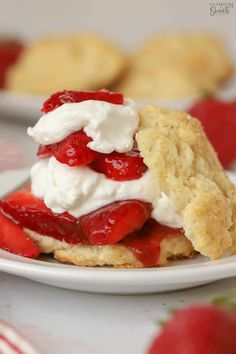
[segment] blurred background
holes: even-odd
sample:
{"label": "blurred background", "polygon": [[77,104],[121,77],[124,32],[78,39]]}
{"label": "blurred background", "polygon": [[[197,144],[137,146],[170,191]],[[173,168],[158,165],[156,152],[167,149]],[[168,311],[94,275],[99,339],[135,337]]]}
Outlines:
{"label": "blurred background", "polygon": [[26,39],[33,39],[40,35],[45,34],[70,32],[91,30],[102,33],[114,40],[127,49],[131,49],[144,40],[152,33],[159,31],[168,30],[208,29],[216,31],[224,35],[225,39],[229,44],[232,52],[236,54],[235,26],[236,12],[236,5],[235,0],[229,2],[235,5],[231,12],[225,15],[210,15],[210,8],[213,1],[203,0],[194,1],[184,0],[138,0],[122,0],[118,1],[110,0],[69,0],[65,1],[55,0],[43,0],[39,1],[33,0],[0,0],[0,32],[7,34],[20,36]]}
{"label": "blurred background", "polygon": [[[227,59],[220,53],[221,58],[225,72],[218,81],[210,84],[201,81],[202,91],[213,92],[219,89],[223,96],[229,92],[229,98],[236,97],[233,71],[236,55],[235,25],[236,21],[236,0],[215,2],[206,0],[191,1],[187,0],[138,0],[122,0],[118,1],[106,0],[69,0],[65,1],[55,0],[43,0],[39,1],[27,0],[0,0],[0,36],[5,42],[5,38],[15,39],[23,46],[29,46],[43,36],[54,35],[59,37],[81,32],[93,32],[101,35],[120,52],[125,53],[122,59],[126,66],[118,78],[107,84],[100,84],[104,87],[121,90],[140,101],[148,99],[150,95],[157,99],[162,98],[154,81],[147,79],[142,81],[148,70],[153,78],[158,64],[158,52],[152,55],[153,49],[144,49],[132,63],[130,55],[137,52],[146,43],[151,35],[161,35],[166,32],[187,34],[193,32],[214,33],[220,40],[227,55]],[[30,77],[26,68],[22,64],[21,68],[10,76],[0,92],[0,170],[20,166],[29,166],[35,159],[36,146],[26,134],[26,126],[34,124],[36,118],[40,116],[39,108],[44,98],[48,96],[47,90],[29,86],[33,83],[38,82],[37,76]],[[167,102],[170,106],[178,100],[177,108],[190,108],[182,101],[185,96],[185,89],[180,96],[175,92],[187,86],[191,97],[194,90],[190,83],[194,81],[189,73],[187,79],[182,67],[178,66],[178,71],[173,69],[175,61],[184,61],[189,52],[195,51],[194,44],[188,44],[185,49],[183,43],[179,41],[181,44],[178,56],[162,70],[166,55],[162,55],[161,69],[162,73],[161,88],[168,85],[172,77],[176,77],[177,84],[173,92],[166,94]],[[215,63],[214,58],[218,57],[218,46],[215,54],[211,52],[206,41],[201,52],[202,57],[209,55],[209,63]],[[81,88],[93,89],[102,88],[98,86],[88,85]],[[27,95],[18,97],[14,92],[18,93],[26,91]],[[40,71],[38,63],[34,63],[36,74]],[[225,81],[226,77],[226,87],[219,86],[218,82]],[[28,65],[35,61],[28,56]],[[72,85],[64,88],[80,89]],[[136,67],[139,71],[139,76],[134,73]],[[195,60],[194,55],[186,65]],[[199,64],[200,70],[206,64]],[[207,69],[202,76],[208,76]],[[41,62],[47,63],[43,56]],[[194,78],[199,76],[196,70]],[[5,55],[0,53],[0,60]],[[138,89],[141,81],[142,89]],[[49,88],[48,92],[54,91]],[[150,66],[153,70],[153,76]]]}

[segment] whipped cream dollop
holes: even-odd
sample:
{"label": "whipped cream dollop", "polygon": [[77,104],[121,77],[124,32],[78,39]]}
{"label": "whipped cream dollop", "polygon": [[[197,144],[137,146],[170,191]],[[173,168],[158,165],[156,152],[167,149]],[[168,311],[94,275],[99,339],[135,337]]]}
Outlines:
{"label": "whipped cream dollop", "polygon": [[159,191],[156,185],[151,171],[147,170],[141,178],[129,181],[114,181],[86,166],[70,167],[57,161],[54,157],[45,159],[41,159],[33,166],[31,171],[32,185],[32,193],[37,197],[44,200],[46,206],[56,213],[60,213],[66,211],[77,218],[116,201],[135,199],[151,203],[153,206],[152,217],[160,223],[177,228],[182,227],[182,222],[181,218],[173,209],[170,204],[168,197]]}
{"label": "whipped cream dollop", "polygon": [[77,103],[66,103],[52,111],[42,116],[33,128],[28,128],[27,132],[37,143],[46,145],[60,142],[70,134],[83,128],[87,135],[94,140],[87,144],[92,150],[104,153],[110,153],[114,151],[121,152],[126,152],[132,149],[133,143],[133,138],[138,126],[138,116],[136,107],[133,101],[126,98],[123,105],[114,104],[102,101],[90,100]]}

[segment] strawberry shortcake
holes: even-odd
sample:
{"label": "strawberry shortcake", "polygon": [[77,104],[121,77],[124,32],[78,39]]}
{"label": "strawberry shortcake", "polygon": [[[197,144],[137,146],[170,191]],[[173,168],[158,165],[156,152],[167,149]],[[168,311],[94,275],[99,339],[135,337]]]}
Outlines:
{"label": "strawberry shortcake", "polygon": [[0,200],[0,246],[9,251],[28,257],[36,257],[41,253],[52,253],[57,260],[81,266],[108,266],[134,268],[149,267],[164,265],[170,260],[191,257],[197,252],[214,259],[220,258],[225,252],[233,252],[236,242],[235,212],[236,206],[236,189],[226,175],[199,122],[186,113],[149,106],[138,113],[134,102],[121,94],[103,90],[95,92],[63,91],[53,94],[44,104],[42,108],[43,115],[34,127],[28,128],[28,135],[39,143],[38,160],[31,169],[31,185]]}

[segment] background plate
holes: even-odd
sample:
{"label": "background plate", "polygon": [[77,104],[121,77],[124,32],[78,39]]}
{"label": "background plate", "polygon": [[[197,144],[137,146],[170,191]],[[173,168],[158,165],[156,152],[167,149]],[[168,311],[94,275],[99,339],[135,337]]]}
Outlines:
{"label": "background plate", "polygon": [[[42,114],[40,111],[42,104],[47,98],[50,95],[44,96],[39,96],[26,94],[14,93],[4,90],[0,90],[0,113],[5,116],[12,120],[23,122],[32,123],[36,123],[38,119]],[[165,107],[181,109],[187,109],[195,99],[190,97],[182,99],[174,100],[160,100],[152,99],[140,100],[136,100],[137,106],[141,107],[149,103],[155,103],[161,106]]]}
{"label": "background plate", "polygon": [[[37,123],[38,118],[43,114],[40,111],[42,104],[46,99],[50,95],[43,96],[31,95],[29,94],[15,93],[5,90],[0,90],[0,114],[14,121],[25,122],[29,124]],[[159,105],[163,107],[179,109],[184,110],[188,109],[197,98],[189,96],[189,97],[171,100],[144,99],[136,100],[137,106],[141,107],[147,104],[152,103]],[[230,82],[219,91],[218,96],[224,99],[235,100],[236,90],[236,78],[233,78]]]}
{"label": "background plate", "polygon": [[36,123],[41,114],[40,115],[40,110],[44,101],[48,97],[42,96],[38,96],[22,94],[14,93],[9,92],[5,90],[0,90],[0,111],[1,115],[6,117],[11,120],[16,121],[32,123]]}

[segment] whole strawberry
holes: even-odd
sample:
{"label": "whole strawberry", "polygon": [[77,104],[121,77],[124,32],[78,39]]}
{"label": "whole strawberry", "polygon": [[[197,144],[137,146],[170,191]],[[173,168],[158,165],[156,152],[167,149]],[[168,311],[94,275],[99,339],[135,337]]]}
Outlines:
{"label": "whole strawberry", "polygon": [[5,88],[7,73],[10,67],[16,63],[19,58],[19,57],[23,50],[23,44],[17,40],[13,39],[4,38],[0,38],[0,88]]}
{"label": "whole strawberry", "polygon": [[231,310],[212,305],[206,305],[204,306],[192,306],[175,313],[170,321],[164,325],[163,331],[154,340],[147,354],[236,354],[236,312]]}
{"label": "whole strawberry", "polygon": [[189,109],[189,113],[194,117],[198,118],[201,122],[208,137],[218,155],[220,161],[225,168],[236,159],[236,101],[228,102],[224,101],[214,98],[206,98],[196,103],[193,107]]}

